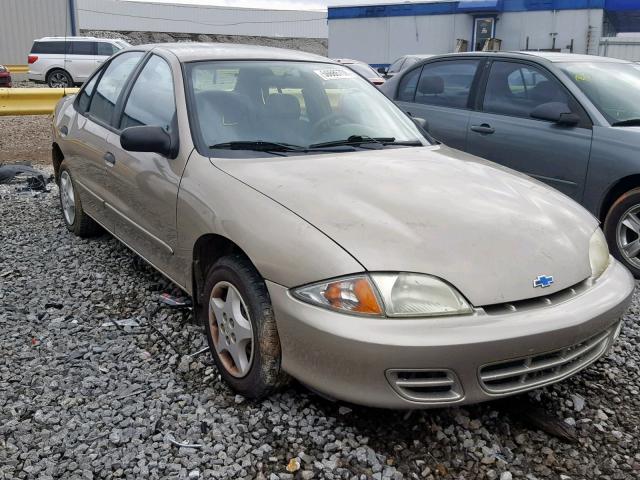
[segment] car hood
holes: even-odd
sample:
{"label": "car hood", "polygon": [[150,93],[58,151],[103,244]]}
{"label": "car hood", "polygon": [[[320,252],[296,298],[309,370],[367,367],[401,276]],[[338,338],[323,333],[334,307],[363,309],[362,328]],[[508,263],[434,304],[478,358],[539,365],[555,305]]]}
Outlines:
{"label": "car hood", "polygon": [[[597,225],[595,218],[568,197],[526,176],[445,146],[414,148],[392,148],[344,153],[250,159],[213,159],[214,165],[283,205],[322,231],[349,252],[369,271],[404,271],[426,273],[442,278],[456,287],[476,306],[515,301],[549,294],[576,284],[590,276],[589,240]],[[554,283],[546,288],[534,288],[534,279],[540,275],[553,275]]]}

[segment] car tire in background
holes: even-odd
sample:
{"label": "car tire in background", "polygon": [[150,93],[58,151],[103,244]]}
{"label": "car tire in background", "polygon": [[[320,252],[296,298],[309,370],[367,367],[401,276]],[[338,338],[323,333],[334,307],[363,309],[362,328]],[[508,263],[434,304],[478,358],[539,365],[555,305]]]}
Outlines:
{"label": "car tire in background", "polygon": [[281,348],[273,310],[265,283],[255,268],[245,256],[237,254],[223,257],[211,267],[206,277],[203,291],[206,302],[200,310],[201,317],[206,333],[210,349],[221,376],[236,392],[248,398],[261,399],[289,382],[289,376],[281,369]]}
{"label": "car tire in background", "polygon": [[604,232],[611,251],[612,255],[626,266],[636,278],[640,278],[640,187],[627,192],[617,199],[608,211],[604,224]]}
{"label": "car tire in background", "polygon": [[54,69],[47,73],[46,79],[47,85],[51,88],[69,88],[74,86],[73,79],[69,73],[62,69]]}
{"label": "car tire in background", "polygon": [[58,185],[59,185],[59,196],[63,219],[68,230],[77,236],[85,238],[97,235],[102,231],[101,226],[85,213],[82,207],[81,200],[74,185],[72,177],[66,166],[62,165],[60,169]]}

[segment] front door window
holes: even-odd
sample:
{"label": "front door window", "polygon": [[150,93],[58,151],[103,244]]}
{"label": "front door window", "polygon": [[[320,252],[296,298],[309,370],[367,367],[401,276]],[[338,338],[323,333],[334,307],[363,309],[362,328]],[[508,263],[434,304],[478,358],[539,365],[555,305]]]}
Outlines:
{"label": "front door window", "polygon": [[495,22],[495,18],[491,17],[477,17],[474,21],[474,34],[473,51],[481,51],[486,41],[494,37]]}

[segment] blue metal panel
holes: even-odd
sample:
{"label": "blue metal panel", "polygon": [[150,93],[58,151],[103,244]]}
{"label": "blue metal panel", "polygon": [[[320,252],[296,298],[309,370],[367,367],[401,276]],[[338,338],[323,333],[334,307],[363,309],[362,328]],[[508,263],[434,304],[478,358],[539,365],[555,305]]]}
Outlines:
{"label": "blue metal panel", "polygon": [[606,4],[607,9],[623,9],[629,10],[640,9],[639,0],[460,0],[458,1],[380,5],[341,7],[328,7],[328,20],[356,18],[433,15],[463,13],[502,12],[510,12],[552,10],[604,9]]}
{"label": "blue metal panel", "polygon": [[480,12],[494,12],[502,10],[502,0],[458,0],[457,12],[462,12],[473,13]]}
{"label": "blue metal panel", "polygon": [[640,10],[640,1],[636,0],[605,0],[605,9],[608,11],[627,11]]}

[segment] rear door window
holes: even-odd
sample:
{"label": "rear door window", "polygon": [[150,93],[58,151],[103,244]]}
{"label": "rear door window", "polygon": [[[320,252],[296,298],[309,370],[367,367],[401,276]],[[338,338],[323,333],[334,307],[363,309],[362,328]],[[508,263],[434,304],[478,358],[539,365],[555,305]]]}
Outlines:
{"label": "rear door window", "polygon": [[78,101],[78,110],[83,113],[87,111],[91,100],[91,97],[95,89],[95,86],[100,75],[96,74],[84,87],[80,93]]}
{"label": "rear door window", "polygon": [[95,49],[96,43],[88,41],[73,41],[71,42],[67,42],[67,50],[68,54],[75,55],[95,55]]}
{"label": "rear door window", "polygon": [[424,65],[418,84],[415,99],[416,103],[456,108],[467,108],[470,92],[480,61],[481,60],[459,60],[435,62]]}
{"label": "rear door window", "polygon": [[126,103],[120,125],[121,129],[133,126],[159,126],[168,132],[172,131],[176,111],[173,80],[171,70],[167,62],[154,54],[145,65],[132,88]]}
{"label": "rear door window", "polygon": [[109,125],[111,124],[113,114],[116,104],[125,84],[142,57],[143,52],[127,52],[114,58],[109,64],[101,77],[91,100],[88,112],[92,117]]}

